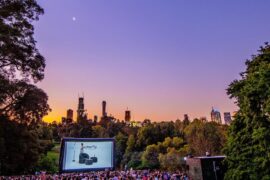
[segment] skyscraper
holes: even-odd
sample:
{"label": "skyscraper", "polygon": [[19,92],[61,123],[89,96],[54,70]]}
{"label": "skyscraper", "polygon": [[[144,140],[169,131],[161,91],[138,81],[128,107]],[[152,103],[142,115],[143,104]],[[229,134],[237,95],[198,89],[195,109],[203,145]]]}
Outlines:
{"label": "skyscraper", "polygon": [[94,123],[97,123],[98,119],[98,116],[96,115],[94,115]]}
{"label": "skyscraper", "polygon": [[222,123],[221,119],[221,115],[219,111],[214,109],[212,106],[211,117],[211,121],[216,122],[221,124]]}
{"label": "skyscraper", "polygon": [[227,123],[227,125],[231,123],[232,120],[230,112],[224,112],[224,121],[226,125]]}
{"label": "skyscraper", "polygon": [[131,118],[131,111],[127,109],[125,112],[125,120],[126,122],[130,122]]}
{"label": "skyscraper", "polygon": [[73,110],[72,109],[68,109],[67,112],[67,114],[66,118],[69,119],[73,120]]}
{"label": "skyscraper", "polygon": [[102,101],[102,117],[106,117],[107,116],[106,107],[106,101]]}
{"label": "skyscraper", "polygon": [[83,97],[79,97],[79,100],[77,112],[77,121],[84,120],[82,119],[87,119],[85,111],[86,112],[85,108],[84,110],[84,98]]}
{"label": "skyscraper", "polygon": [[100,125],[104,127],[106,127],[108,123],[117,120],[111,115],[107,115],[106,108],[106,101],[102,101],[102,115],[100,119],[99,124]]}

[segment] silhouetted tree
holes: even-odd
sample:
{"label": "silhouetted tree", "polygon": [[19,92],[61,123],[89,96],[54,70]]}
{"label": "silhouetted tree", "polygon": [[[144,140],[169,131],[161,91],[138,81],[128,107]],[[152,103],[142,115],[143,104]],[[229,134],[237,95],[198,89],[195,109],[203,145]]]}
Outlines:
{"label": "silhouetted tree", "polygon": [[36,42],[33,36],[34,32],[34,28],[32,24],[32,21],[38,20],[39,16],[44,13],[43,9],[39,6],[35,0],[1,0],[0,3],[0,74],[6,76],[12,77],[16,76],[16,72],[20,72],[23,77],[26,78],[30,77],[35,81],[39,81],[43,79],[44,76],[45,60],[36,47]]}
{"label": "silhouetted tree", "polygon": [[39,135],[38,125],[40,125],[42,118],[50,109],[47,103],[48,98],[45,92],[31,83],[41,81],[44,77],[45,60],[36,47],[36,42],[33,36],[34,32],[33,21],[38,20],[39,15],[43,13],[43,9],[39,6],[35,0],[1,0],[0,3],[0,124],[0,174],[14,174],[31,172],[38,161],[41,153],[46,151],[49,144],[44,140],[40,140],[44,137]]}
{"label": "silhouetted tree", "polygon": [[33,130],[29,130],[28,127],[10,120],[6,117],[0,115],[0,140],[1,144],[0,149],[0,173],[6,175],[13,175],[27,172],[31,172],[34,168],[37,162],[42,151],[39,141],[38,134]]}
{"label": "silhouetted tree", "polygon": [[17,80],[11,81],[7,79],[0,75],[0,85],[1,83],[0,89],[2,90],[0,93],[0,114],[8,116],[12,120],[14,120],[20,123],[35,124],[41,121],[43,116],[47,115],[47,113],[50,109],[47,103],[48,98],[45,92],[41,89],[40,89],[33,85],[21,80]]}

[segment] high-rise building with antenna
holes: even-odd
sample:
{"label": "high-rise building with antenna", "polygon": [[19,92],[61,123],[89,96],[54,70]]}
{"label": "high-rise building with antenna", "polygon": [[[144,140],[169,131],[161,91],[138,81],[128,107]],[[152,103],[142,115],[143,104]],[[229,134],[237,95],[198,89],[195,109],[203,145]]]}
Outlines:
{"label": "high-rise building with antenna", "polygon": [[78,122],[84,119],[87,119],[86,112],[86,110],[84,108],[84,97],[79,97],[79,100],[77,112],[77,120]]}

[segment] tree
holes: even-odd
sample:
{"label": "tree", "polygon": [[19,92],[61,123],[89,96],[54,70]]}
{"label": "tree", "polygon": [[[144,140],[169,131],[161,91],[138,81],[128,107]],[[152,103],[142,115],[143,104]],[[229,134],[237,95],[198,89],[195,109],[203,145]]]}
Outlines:
{"label": "tree", "polygon": [[135,138],[133,134],[131,134],[131,136],[130,134],[126,143],[126,147],[124,156],[122,162],[125,165],[127,165],[130,161],[135,149]]}
{"label": "tree", "polygon": [[185,135],[188,143],[191,149],[195,155],[205,155],[206,151],[214,155],[218,155],[221,154],[221,151],[224,145],[226,139],[224,131],[226,131],[220,125],[214,122],[209,122],[205,123],[197,119],[196,119],[186,127],[184,131],[185,131]]}
{"label": "tree", "polygon": [[225,179],[270,179],[270,127],[270,52],[270,46],[267,42],[264,46],[260,48],[257,55],[253,55],[251,59],[246,61],[246,70],[240,74],[242,79],[238,80],[234,80],[229,86],[227,93],[230,97],[235,99],[236,103],[239,107],[239,110],[236,115],[234,120],[229,128],[228,139],[224,151],[227,157],[225,161],[228,167],[228,170],[225,176]]}
{"label": "tree", "polygon": [[1,0],[0,3],[0,74],[6,76],[12,77],[16,76],[16,72],[20,72],[24,78],[32,78],[36,82],[42,80],[44,77],[45,60],[36,47],[36,42],[33,36],[34,32],[34,28],[32,24],[31,25],[32,21],[38,20],[40,15],[44,13],[44,10],[39,6],[35,0]]}
{"label": "tree", "polygon": [[35,0],[1,0],[0,3],[0,124],[0,173],[3,174],[15,174],[31,172],[37,163],[41,152],[45,152],[48,147],[46,141],[41,141],[36,128],[44,116],[50,109],[47,103],[48,98],[45,92],[32,84],[42,80],[44,76],[45,60],[36,47],[36,42],[33,36],[34,32],[33,21],[38,20],[39,15],[43,14],[43,9],[39,6]]}
{"label": "tree", "polygon": [[58,168],[55,162],[56,162],[56,159],[55,158],[51,158],[47,156],[42,155],[39,160],[36,168],[34,169],[37,171],[42,171],[46,170],[44,171],[51,173],[56,173],[58,170]]}
{"label": "tree", "polygon": [[160,165],[162,169],[167,169],[171,171],[174,171],[178,169],[181,169],[183,164],[183,155],[182,157],[180,152],[179,152],[174,148],[169,148],[168,153],[164,154],[159,154],[158,160],[159,158]]}
{"label": "tree", "polygon": [[156,143],[163,140],[159,133],[160,133],[160,127],[153,124],[149,124],[140,128],[137,134],[136,149],[140,151],[144,150],[147,145],[155,144]]}
{"label": "tree", "polygon": [[153,145],[148,145],[142,155],[142,165],[145,169],[146,168],[154,169],[159,167],[159,162],[158,158],[159,154],[159,150],[158,145],[152,144]]}
{"label": "tree", "polygon": [[0,116],[0,133],[1,131],[0,138],[1,142],[0,153],[0,173],[6,175],[13,175],[28,172],[32,172],[32,171],[37,163],[42,149],[40,149],[39,141],[37,133],[33,130],[29,130],[25,125],[19,124],[14,121],[10,121],[7,117]]}
{"label": "tree", "polygon": [[48,97],[44,91],[31,84],[29,84],[23,80],[17,80],[11,81],[7,79],[0,75],[0,85],[1,83],[0,90],[1,90],[0,95],[0,114],[8,116],[12,120],[14,120],[20,123],[25,123],[29,124],[32,123],[36,124],[41,121],[43,116],[47,115],[47,113],[50,109],[47,103]]}
{"label": "tree", "polygon": [[7,116],[12,120],[15,120],[21,123],[37,123],[50,109],[47,103],[48,97],[44,91],[29,83],[31,80],[35,82],[42,80],[44,76],[45,60],[36,47],[36,42],[33,36],[34,32],[34,28],[31,23],[36,20],[38,20],[39,15],[43,14],[43,9],[37,4],[35,0],[2,0],[0,3],[0,85],[0,114]]}
{"label": "tree", "polygon": [[131,134],[128,138],[126,152],[130,152],[134,151],[135,147],[135,139],[134,135]]}
{"label": "tree", "polygon": [[120,132],[119,132],[115,138],[115,147],[116,145],[115,149],[116,153],[115,151],[116,161],[115,159],[116,163],[116,166],[119,166],[123,158],[124,152],[125,154],[126,145],[128,138]]}
{"label": "tree", "polygon": [[128,169],[129,168],[133,168],[137,169],[140,168],[142,161],[141,162],[142,152],[135,152],[137,151],[131,153],[131,157],[127,164]]}
{"label": "tree", "polygon": [[186,144],[182,138],[178,137],[172,137],[174,138],[167,137],[163,142],[159,142],[158,144],[159,150],[159,157],[158,157],[161,168],[164,169],[173,170],[180,169],[182,168],[184,163],[183,158],[189,151],[189,147]]}
{"label": "tree", "polygon": [[96,125],[92,127],[92,132],[93,130],[92,135],[92,137],[95,138],[101,138],[108,137],[107,133],[106,132],[105,128],[103,128],[103,127],[99,125]]}

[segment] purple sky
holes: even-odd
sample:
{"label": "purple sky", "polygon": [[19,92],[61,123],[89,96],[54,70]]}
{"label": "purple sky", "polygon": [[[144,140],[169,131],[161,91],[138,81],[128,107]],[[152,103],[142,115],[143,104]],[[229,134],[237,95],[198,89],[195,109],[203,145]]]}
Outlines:
{"label": "purple sky", "polygon": [[132,119],[141,120],[148,118],[154,121],[183,119],[183,113],[188,113],[191,118],[205,116],[209,119],[212,105],[222,112],[227,111],[232,112],[237,109],[233,103],[228,97],[225,90],[230,82],[239,77],[239,73],[244,70],[244,62],[266,41],[270,41],[270,17],[269,13],[270,1],[248,1],[244,0],[234,1],[196,1],[168,0],[106,0],[37,0],[46,12],[35,25],[35,36],[38,42],[38,47],[47,60],[45,79],[38,85],[49,94],[49,103],[53,111],[44,119],[48,121],[57,120],[66,115],[66,109],[71,108],[76,111],[78,94],[84,93],[86,106],[90,118],[101,113],[101,101],[106,99],[108,106],[108,113],[120,119],[124,119],[124,110],[128,107],[132,112]]}

